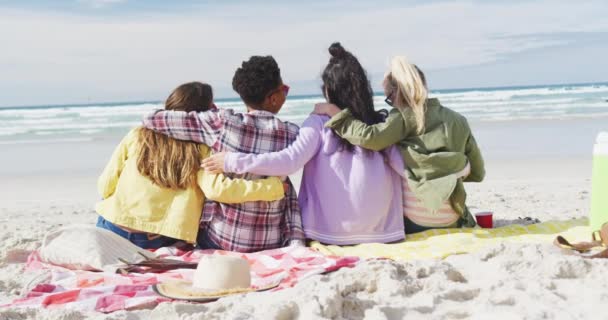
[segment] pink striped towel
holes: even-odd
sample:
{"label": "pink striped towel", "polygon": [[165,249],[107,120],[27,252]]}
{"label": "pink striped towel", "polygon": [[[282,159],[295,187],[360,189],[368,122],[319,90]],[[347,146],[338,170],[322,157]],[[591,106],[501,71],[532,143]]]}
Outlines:
{"label": "pink striped towel", "polygon": [[[155,307],[158,303],[172,300],[157,295],[151,287],[156,283],[172,279],[192,279],[194,269],[183,269],[173,270],[158,274],[134,274],[124,275],[109,273],[66,269],[62,267],[46,264],[41,261],[38,252],[33,252],[28,259],[27,269],[32,270],[46,269],[50,271],[50,279],[48,283],[38,284],[22,298],[15,299],[12,303],[0,307],[22,308],[66,308],[84,311],[112,312],[119,310],[129,310]],[[159,258],[171,258],[188,262],[198,262],[203,255],[216,254],[237,256],[250,260],[252,272],[252,285],[261,287],[280,280],[280,284],[275,290],[291,287],[306,277],[336,270],[345,267],[353,267],[359,261],[358,257],[348,257],[326,256],[310,248],[298,247],[289,247],[246,254],[216,250],[205,250],[183,251],[175,247],[167,247],[155,251]]]}

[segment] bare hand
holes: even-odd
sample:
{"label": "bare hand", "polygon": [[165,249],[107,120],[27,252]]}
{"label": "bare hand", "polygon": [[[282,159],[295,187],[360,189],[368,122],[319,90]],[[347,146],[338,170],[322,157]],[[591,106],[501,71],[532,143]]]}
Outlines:
{"label": "bare hand", "polygon": [[315,114],[322,115],[326,115],[332,117],[341,111],[336,105],[329,103],[316,103],[315,106],[313,113]]}
{"label": "bare hand", "polygon": [[213,155],[204,159],[203,160],[201,164],[201,168],[211,173],[218,174],[223,173],[224,171],[225,152],[221,152]]}

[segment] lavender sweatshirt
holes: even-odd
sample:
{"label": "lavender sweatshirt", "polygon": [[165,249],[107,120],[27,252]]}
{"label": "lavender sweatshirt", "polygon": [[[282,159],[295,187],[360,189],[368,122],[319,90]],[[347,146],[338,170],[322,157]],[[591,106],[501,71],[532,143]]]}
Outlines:
{"label": "lavender sweatshirt", "polygon": [[224,166],[225,172],[243,173],[247,172],[260,175],[281,176],[292,174],[304,166],[299,196],[303,225],[306,237],[324,243],[341,245],[374,242],[390,242],[405,239],[404,230],[401,181],[404,164],[397,148],[391,147],[381,152],[368,151],[357,147],[351,152],[342,148],[339,140],[332,130],[323,126],[330,118],[323,116],[311,115],[303,124],[294,143],[280,152],[257,154],[227,153]]}

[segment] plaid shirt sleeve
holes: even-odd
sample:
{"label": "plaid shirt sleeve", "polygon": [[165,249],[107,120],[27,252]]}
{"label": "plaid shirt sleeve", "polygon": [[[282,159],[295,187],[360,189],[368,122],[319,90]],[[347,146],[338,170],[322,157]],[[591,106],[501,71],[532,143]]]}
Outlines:
{"label": "plaid shirt sleeve", "polygon": [[296,195],[295,190],[289,178],[285,181],[290,185],[289,192],[284,199],[288,199],[286,204],[285,217],[285,224],[283,228],[283,245],[287,246],[291,240],[300,240],[304,241],[305,239],[301,217],[301,213],[299,208],[298,199]]}
{"label": "plaid shirt sleeve", "polygon": [[143,119],[143,126],[147,128],[166,135],[172,138],[180,140],[191,141],[205,144],[209,146],[213,146],[219,138],[224,122],[221,111],[215,109],[203,112],[191,112],[159,110],[147,115]]}

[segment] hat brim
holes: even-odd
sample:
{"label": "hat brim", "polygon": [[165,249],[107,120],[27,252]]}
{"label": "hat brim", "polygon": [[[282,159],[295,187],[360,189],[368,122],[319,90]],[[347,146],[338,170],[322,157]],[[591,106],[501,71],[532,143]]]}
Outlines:
{"label": "hat brim", "polygon": [[182,300],[196,302],[208,302],[217,300],[224,297],[241,294],[246,294],[252,292],[257,292],[269,290],[275,288],[280,284],[280,280],[277,281],[269,285],[262,287],[255,287],[231,289],[230,290],[214,291],[199,289],[192,286],[192,282],[181,280],[176,280],[170,281],[153,285],[153,290],[161,296],[175,300]]}

